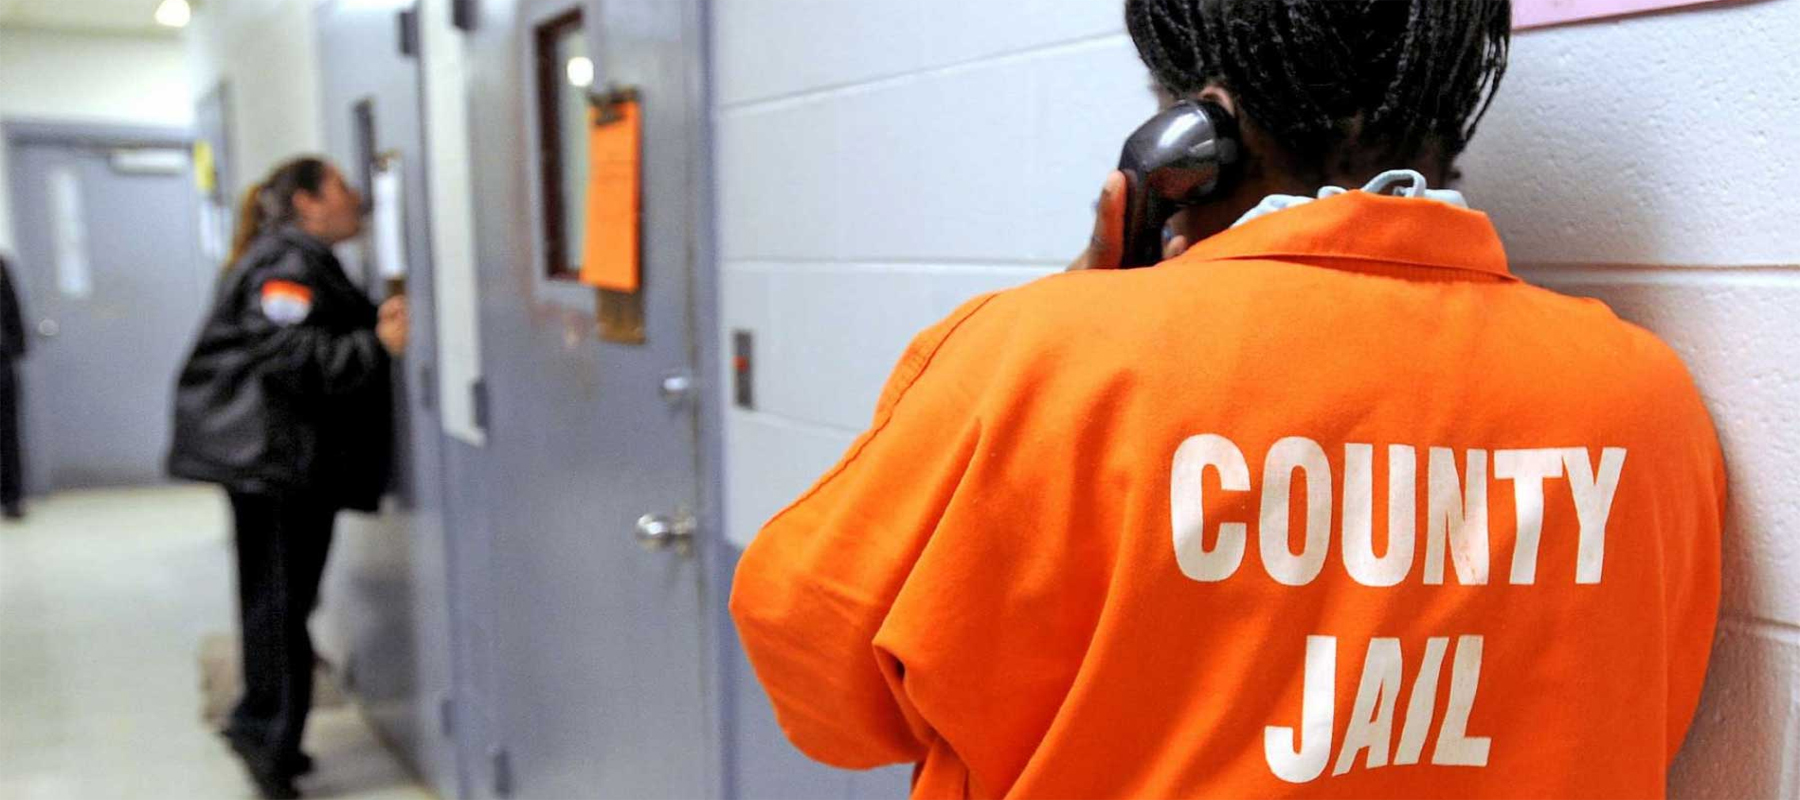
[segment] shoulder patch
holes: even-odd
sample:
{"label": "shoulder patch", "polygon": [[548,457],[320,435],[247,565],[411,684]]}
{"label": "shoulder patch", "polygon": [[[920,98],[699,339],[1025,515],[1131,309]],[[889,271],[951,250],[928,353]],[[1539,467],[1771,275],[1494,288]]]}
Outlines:
{"label": "shoulder patch", "polygon": [[284,280],[269,280],[262,287],[260,297],[260,305],[263,315],[273,322],[283,325],[296,324],[305,320],[310,313],[312,305],[313,293],[311,289],[300,283]]}

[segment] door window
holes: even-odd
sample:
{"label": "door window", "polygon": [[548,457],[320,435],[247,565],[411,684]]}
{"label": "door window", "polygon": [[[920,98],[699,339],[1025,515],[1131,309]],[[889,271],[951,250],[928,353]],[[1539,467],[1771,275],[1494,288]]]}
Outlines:
{"label": "door window", "polygon": [[541,188],[547,277],[574,281],[578,276],[584,237],[585,192],[587,173],[588,90],[594,80],[595,68],[586,44],[581,12],[579,8],[541,24],[536,30],[535,47],[539,134],[539,183]]}

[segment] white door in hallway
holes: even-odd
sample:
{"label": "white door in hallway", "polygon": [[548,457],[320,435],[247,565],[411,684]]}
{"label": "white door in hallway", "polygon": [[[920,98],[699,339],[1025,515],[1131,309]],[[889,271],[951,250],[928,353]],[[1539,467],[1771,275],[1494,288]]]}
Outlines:
{"label": "white door in hallway", "polygon": [[22,368],[22,426],[28,491],[38,493],[76,487],[151,483],[162,480],[174,380],[204,313],[216,267],[201,262],[198,201],[183,134],[155,134],[46,126],[22,129],[8,128],[18,249],[15,270],[31,347]]}

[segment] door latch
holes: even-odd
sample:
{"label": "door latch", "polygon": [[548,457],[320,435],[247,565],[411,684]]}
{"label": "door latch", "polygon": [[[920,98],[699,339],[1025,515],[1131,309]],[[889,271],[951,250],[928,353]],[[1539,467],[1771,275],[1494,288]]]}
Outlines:
{"label": "door latch", "polygon": [[679,510],[673,515],[647,514],[639,518],[636,524],[636,540],[649,552],[671,549],[684,558],[693,554],[693,540],[697,527],[696,519],[687,510]]}
{"label": "door latch", "polygon": [[663,376],[660,382],[659,391],[663,399],[668,405],[676,407],[682,406],[691,400],[695,391],[694,379],[686,370],[669,372]]}

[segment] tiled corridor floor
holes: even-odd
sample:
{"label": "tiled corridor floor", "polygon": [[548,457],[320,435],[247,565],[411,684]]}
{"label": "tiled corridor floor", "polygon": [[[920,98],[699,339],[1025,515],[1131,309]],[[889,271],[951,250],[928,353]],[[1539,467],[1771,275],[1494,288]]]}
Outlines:
{"label": "tiled corridor floor", "polygon": [[[204,634],[233,630],[235,609],[227,512],[223,495],[211,488],[171,487],[67,493],[30,504],[25,521],[0,523],[0,798],[11,800],[117,798],[240,798],[255,796],[232,754],[202,721],[198,650]],[[394,800],[424,800],[431,797],[377,741],[352,704],[315,712],[304,745],[317,758],[318,770],[298,783],[305,796]]]}

